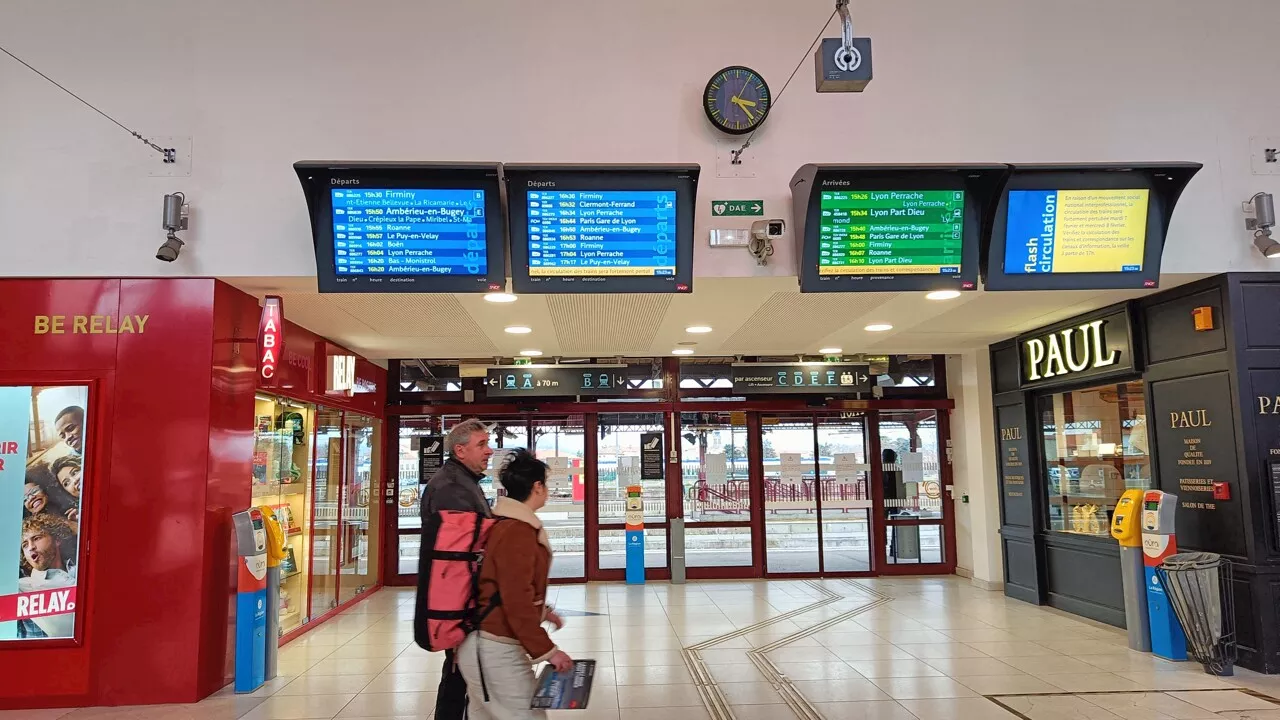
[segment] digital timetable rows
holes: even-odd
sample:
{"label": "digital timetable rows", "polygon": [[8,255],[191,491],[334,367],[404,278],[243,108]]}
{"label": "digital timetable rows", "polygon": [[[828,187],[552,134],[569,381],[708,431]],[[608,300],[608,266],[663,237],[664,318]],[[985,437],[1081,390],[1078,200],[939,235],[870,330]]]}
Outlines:
{"label": "digital timetable rows", "polygon": [[334,258],[337,273],[353,275],[377,274],[400,275],[483,275],[487,269],[485,194],[483,190],[459,189],[333,189],[332,193]]}
{"label": "digital timetable rows", "polygon": [[529,272],[533,276],[614,275],[649,276],[674,276],[676,271],[675,191],[621,191],[599,190],[543,191],[528,190],[527,195]]}

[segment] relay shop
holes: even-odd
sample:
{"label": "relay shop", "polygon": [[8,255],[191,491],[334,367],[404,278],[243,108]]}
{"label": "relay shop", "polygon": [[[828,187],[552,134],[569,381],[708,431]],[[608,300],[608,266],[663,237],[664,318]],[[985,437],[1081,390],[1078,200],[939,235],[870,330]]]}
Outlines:
{"label": "relay shop", "polygon": [[1126,489],[1158,489],[1177,495],[1176,528],[1178,550],[1220,552],[1234,562],[1234,596],[1241,665],[1261,672],[1280,672],[1280,439],[1280,350],[1280,330],[1271,319],[1280,300],[1280,283],[1271,275],[1230,274],[1188,285],[1041,328],[990,347],[991,353],[1006,595],[1122,626],[1125,622],[1118,546],[1107,532],[1118,500]]}

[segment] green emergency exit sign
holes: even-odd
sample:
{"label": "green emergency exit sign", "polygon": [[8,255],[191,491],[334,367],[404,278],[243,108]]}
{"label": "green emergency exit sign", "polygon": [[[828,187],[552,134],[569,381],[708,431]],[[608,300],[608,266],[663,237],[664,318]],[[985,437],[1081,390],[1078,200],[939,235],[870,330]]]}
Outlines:
{"label": "green emergency exit sign", "polygon": [[733,216],[764,216],[764,205],[762,200],[711,200],[712,213],[714,217]]}

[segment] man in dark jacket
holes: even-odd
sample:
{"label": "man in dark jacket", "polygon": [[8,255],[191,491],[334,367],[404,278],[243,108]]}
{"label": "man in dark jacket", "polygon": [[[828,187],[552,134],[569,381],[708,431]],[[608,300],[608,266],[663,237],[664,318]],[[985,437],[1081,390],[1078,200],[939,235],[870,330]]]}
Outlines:
{"label": "man in dark jacket", "polygon": [[[445,438],[445,450],[450,457],[429,481],[422,497],[421,516],[424,522],[433,514],[442,510],[472,512],[491,518],[491,510],[479,483],[483,479],[493,450],[489,445],[490,436],[486,425],[475,419],[468,419],[455,425]],[[464,720],[468,703],[466,683],[455,663],[453,651],[446,651],[442,676],[438,689],[435,718],[439,720]],[[423,585],[421,577],[418,591],[422,592]]]}

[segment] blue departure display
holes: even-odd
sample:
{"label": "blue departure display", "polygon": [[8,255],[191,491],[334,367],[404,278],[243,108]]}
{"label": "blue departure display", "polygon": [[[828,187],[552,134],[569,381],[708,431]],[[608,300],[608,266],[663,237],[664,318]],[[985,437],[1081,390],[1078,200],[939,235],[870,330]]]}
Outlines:
{"label": "blue departure display", "polygon": [[335,269],[338,275],[447,275],[480,276],[486,274],[488,265],[484,189],[332,189],[333,235]]}
{"label": "blue departure display", "polygon": [[529,274],[533,277],[579,277],[602,276],[671,277],[676,275],[676,191],[619,191],[605,190],[531,191],[527,191]]}

